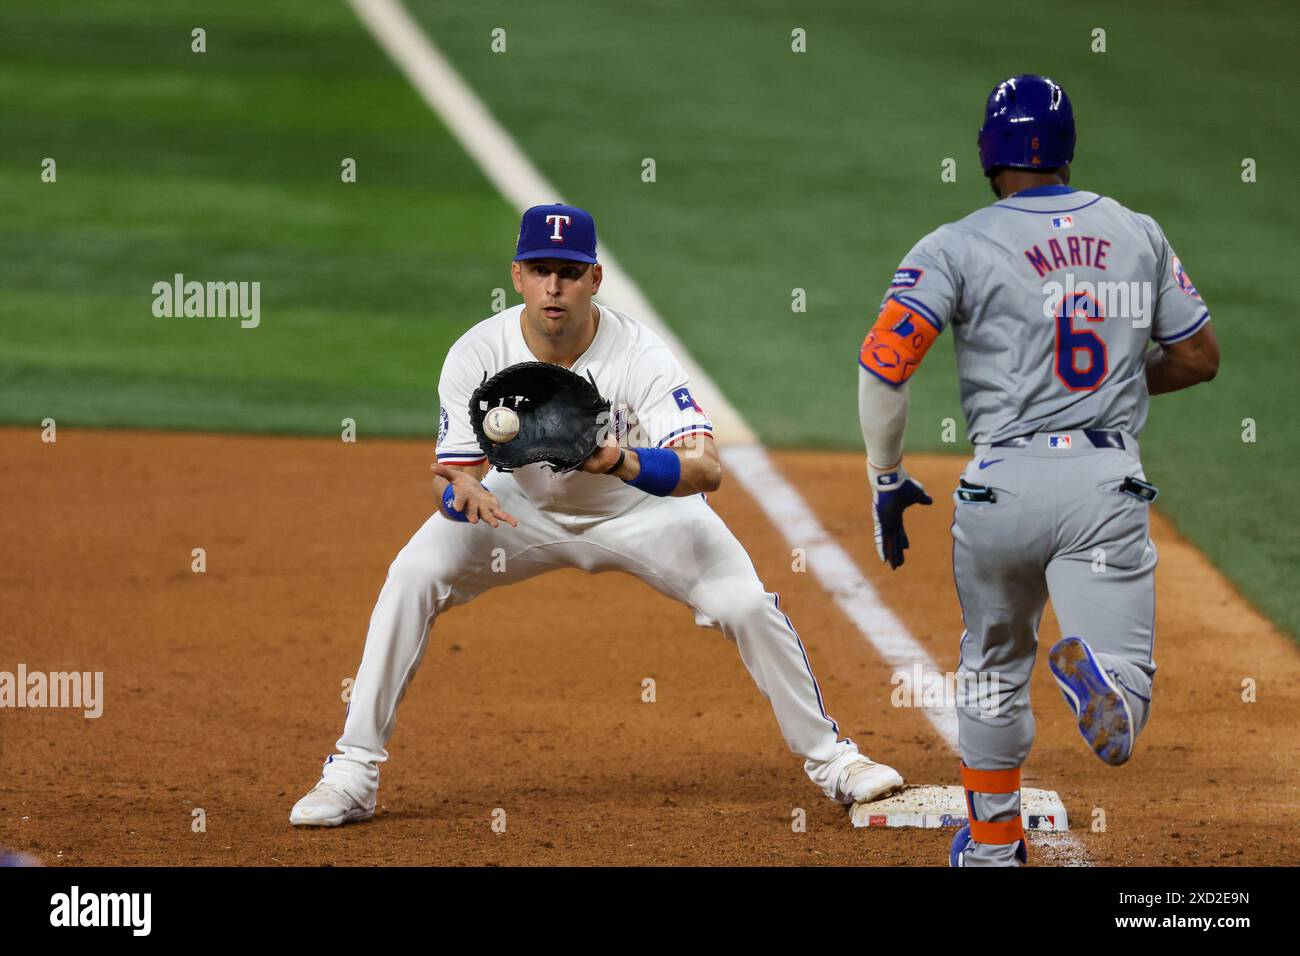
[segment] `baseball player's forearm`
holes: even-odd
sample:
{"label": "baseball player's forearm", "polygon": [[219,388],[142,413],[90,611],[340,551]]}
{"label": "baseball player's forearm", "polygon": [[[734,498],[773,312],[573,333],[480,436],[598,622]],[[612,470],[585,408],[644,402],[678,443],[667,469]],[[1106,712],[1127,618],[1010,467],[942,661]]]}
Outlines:
{"label": "baseball player's forearm", "polygon": [[[680,464],[680,478],[669,496],[682,497],[715,491],[720,487],[722,474],[720,461],[715,444],[710,436],[696,436],[679,445],[661,450],[671,452],[677,456]],[[622,465],[611,474],[627,482],[635,481],[641,474],[641,460],[636,450],[627,449]]]}
{"label": "baseball player's forearm", "polygon": [[1145,373],[1149,393],[1153,395],[1176,391],[1213,379],[1217,373],[1219,365],[1219,344],[1211,325],[1207,323],[1199,332],[1183,341],[1157,347],[1147,352],[1145,358]]}
{"label": "baseball player's forearm", "polygon": [[903,513],[909,506],[933,504],[918,481],[907,474],[901,463],[908,404],[907,382],[895,386],[880,379],[864,369],[860,369],[859,398],[859,417],[867,453],[869,482],[872,496],[871,511],[877,555],[895,569],[903,565],[909,542],[903,527]]}
{"label": "baseball player's forearm", "polygon": [[722,475],[721,464],[711,437],[702,442],[700,448],[676,447],[670,448],[681,459],[681,479],[672,496],[682,497],[700,493],[712,493],[720,487]]}
{"label": "baseball player's forearm", "polygon": [[908,383],[895,387],[859,368],[859,418],[869,464],[879,470],[888,470],[901,461],[908,405]]}

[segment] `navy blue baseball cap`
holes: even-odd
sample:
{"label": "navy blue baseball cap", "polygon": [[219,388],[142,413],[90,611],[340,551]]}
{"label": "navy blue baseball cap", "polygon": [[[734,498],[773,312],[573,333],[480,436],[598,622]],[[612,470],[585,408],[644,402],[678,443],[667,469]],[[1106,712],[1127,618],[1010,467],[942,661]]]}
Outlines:
{"label": "navy blue baseball cap", "polygon": [[516,261],[535,259],[566,259],[596,264],[596,233],[594,221],[590,213],[578,207],[562,204],[532,206],[523,214],[517,244]]}

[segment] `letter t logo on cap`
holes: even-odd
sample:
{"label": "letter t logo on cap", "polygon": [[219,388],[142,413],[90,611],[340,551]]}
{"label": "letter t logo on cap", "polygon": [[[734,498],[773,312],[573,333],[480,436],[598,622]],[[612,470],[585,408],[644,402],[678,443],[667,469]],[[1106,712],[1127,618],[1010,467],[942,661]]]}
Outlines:
{"label": "letter t logo on cap", "polygon": [[553,229],[550,239],[555,242],[563,242],[562,227],[571,224],[572,218],[567,215],[558,215],[552,214],[545,217],[546,224],[553,225]]}
{"label": "letter t logo on cap", "polygon": [[594,220],[588,212],[578,207],[559,203],[531,207],[524,212],[516,245],[515,261],[534,259],[566,259],[596,264],[596,233]]}

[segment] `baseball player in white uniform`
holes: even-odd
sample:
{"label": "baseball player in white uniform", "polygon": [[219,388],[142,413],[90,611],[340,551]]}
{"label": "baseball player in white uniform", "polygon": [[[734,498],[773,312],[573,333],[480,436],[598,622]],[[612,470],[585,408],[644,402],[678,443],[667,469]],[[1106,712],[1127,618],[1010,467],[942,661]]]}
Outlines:
{"label": "baseball player in white uniform", "polygon": [[1150,713],[1153,678],[1155,550],[1148,537],[1148,507],[1157,490],[1146,482],[1136,437],[1145,422],[1150,395],[1183,389],[1215,377],[1220,356],[1208,309],[1155,220],[1103,196],[1068,186],[1076,135],[1070,101],[1059,84],[1039,75],[1021,75],[999,84],[989,97],[979,139],[982,166],[1000,200],[926,236],[902,259],[860,353],[860,404],[880,556],[896,568],[904,561],[903,510],[931,500],[901,466],[908,380],[940,332],[952,328],[963,408],[975,453],[955,492],[953,571],[964,620],[958,673],[965,686],[992,685],[996,701],[963,701],[956,711],[969,822],[954,838],[949,861],[956,866],[1017,866],[1027,861],[1020,801],[1020,773],[1035,736],[1028,694],[1041,616],[1049,595],[1064,636],[1049,652],[1049,665],[1087,744],[1106,765],[1126,763]]}
{"label": "baseball player in white uniform", "polygon": [[[766,592],[748,555],[703,496],[719,487],[722,471],[708,418],[692,397],[686,372],[657,335],[628,316],[592,300],[602,284],[593,218],[581,208],[558,204],[530,208],[523,216],[511,278],[524,303],[477,323],[447,352],[439,387],[441,414],[434,483],[441,505],[395,557],[374,609],[342,734],[315,787],[292,807],[292,825],[332,826],[373,817],[379,778],[401,698],[424,653],[432,624],[440,615],[488,590],[560,568],[627,572],[691,608],[699,625],[719,628],[736,646],[760,693],[769,700],[788,748],[804,758],[805,771],[826,796],[843,804],[873,800],[903,787],[899,773],[862,755],[827,713],[804,647],[774,593]],[[589,377],[612,404],[615,443],[605,444],[576,471],[558,474],[539,463],[507,472],[490,469],[469,421],[469,396],[486,377],[517,363],[552,362]]]}

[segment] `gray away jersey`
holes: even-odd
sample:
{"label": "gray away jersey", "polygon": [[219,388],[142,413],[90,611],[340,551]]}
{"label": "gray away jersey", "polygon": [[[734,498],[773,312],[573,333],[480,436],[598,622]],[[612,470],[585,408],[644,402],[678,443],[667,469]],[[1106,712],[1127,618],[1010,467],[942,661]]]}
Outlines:
{"label": "gray away jersey", "polygon": [[[1151,340],[1167,345],[1195,334],[1210,318],[1208,310],[1155,221],[1108,198],[1060,185],[1028,190],[977,211],[926,236],[903,259],[882,305],[893,299],[933,327],[923,330],[926,343],[951,323],[954,338],[962,404],[971,443],[990,443],[1033,432],[1091,428],[1120,429],[1136,435],[1145,423],[1149,400],[1142,358]],[[916,364],[904,353],[901,374],[872,358],[864,345],[861,365],[894,384],[910,375]],[[906,333],[914,316],[897,322]]]}

